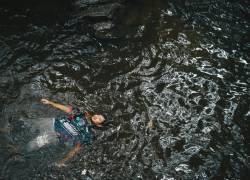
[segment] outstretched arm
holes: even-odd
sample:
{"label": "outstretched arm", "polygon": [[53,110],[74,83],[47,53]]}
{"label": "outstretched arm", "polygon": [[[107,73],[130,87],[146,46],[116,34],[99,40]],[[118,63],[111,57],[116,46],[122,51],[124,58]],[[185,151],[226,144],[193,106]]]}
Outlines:
{"label": "outstretched arm", "polygon": [[41,102],[44,104],[50,105],[67,113],[70,113],[72,111],[71,107],[67,106],[57,103],[50,101],[46,99],[41,99]]}
{"label": "outstretched arm", "polygon": [[78,144],[74,147],[75,148],[71,150],[65,157],[65,158],[58,162],[58,165],[61,166],[65,166],[65,163],[69,160],[73,158],[81,149],[81,144],[80,143],[76,143]]}

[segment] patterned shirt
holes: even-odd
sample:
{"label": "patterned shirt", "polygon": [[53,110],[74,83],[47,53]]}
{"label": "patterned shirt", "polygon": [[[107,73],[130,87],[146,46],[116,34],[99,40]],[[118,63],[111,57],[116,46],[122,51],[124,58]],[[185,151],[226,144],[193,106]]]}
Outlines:
{"label": "patterned shirt", "polygon": [[77,143],[86,144],[90,144],[94,136],[92,128],[93,128],[93,126],[87,119],[86,117],[87,113],[83,114],[79,109],[79,108],[72,107],[71,113],[67,116],[59,117],[55,119],[54,124],[54,128],[59,138],[62,142],[67,142],[71,144],[71,145],[75,145]]}

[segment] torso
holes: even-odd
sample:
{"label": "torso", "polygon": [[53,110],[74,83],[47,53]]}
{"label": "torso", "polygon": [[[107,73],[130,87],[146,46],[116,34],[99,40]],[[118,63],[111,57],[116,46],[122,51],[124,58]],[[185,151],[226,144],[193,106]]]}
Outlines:
{"label": "torso", "polygon": [[90,144],[92,140],[93,136],[92,128],[93,126],[91,124],[83,114],[84,113],[80,113],[76,114],[72,114],[68,116],[66,116],[62,118],[58,118],[55,120],[54,127],[55,130],[59,136],[59,140],[60,139],[65,142],[71,141],[74,145],[75,144],[79,142],[82,144]]}

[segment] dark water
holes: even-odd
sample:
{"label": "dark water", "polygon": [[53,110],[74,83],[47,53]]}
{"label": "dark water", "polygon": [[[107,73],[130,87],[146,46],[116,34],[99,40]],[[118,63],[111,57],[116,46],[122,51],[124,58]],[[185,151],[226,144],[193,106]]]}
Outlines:
{"label": "dark water", "polygon": [[[1,175],[3,179],[160,179],[246,179],[249,175],[250,135],[249,137],[250,121],[249,95],[250,73],[249,55],[250,49],[250,21],[250,5],[248,1],[221,0],[213,1],[149,0],[128,4],[124,15],[115,20],[113,28],[106,30],[100,30],[98,24],[107,20],[99,20],[95,22],[80,19],[63,5],[55,11],[48,9],[48,13],[39,12],[35,13],[22,7],[13,9],[4,6],[0,8],[0,69],[1,145],[0,149]],[[61,113],[38,102],[42,96],[58,102],[76,105],[88,110],[110,114],[110,123],[104,130],[98,131],[98,137],[91,147],[86,148],[63,168],[54,167],[54,162],[62,159],[68,150],[60,146],[50,145],[29,153],[23,148],[37,133],[30,122],[40,118],[51,118]],[[153,122],[153,128],[149,127],[148,122]]]}

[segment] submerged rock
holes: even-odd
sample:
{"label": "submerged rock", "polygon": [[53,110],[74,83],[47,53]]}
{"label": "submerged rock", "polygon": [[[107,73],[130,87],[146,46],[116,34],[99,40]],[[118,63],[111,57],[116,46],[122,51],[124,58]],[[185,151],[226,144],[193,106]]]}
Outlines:
{"label": "submerged rock", "polygon": [[95,5],[99,4],[112,3],[121,3],[127,1],[125,0],[77,0],[75,3],[76,6],[81,7],[86,7],[88,5]]}
{"label": "submerged rock", "polygon": [[116,12],[124,7],[121,4],[117,3],[113,3],[111,4],[107,4],[103,5],[93,6],[88,7],[80,12],[79,14],[80,18],[105,18],[112,19],[114,16],[115,12]]}
{"label": "submerged rock", "polygon": [[93,28],[95,29],[93,30],[100,31],[107,30],[112,28],[114,25],[111,21],[107,21],[109,22],[103,22],[94,24]]}

